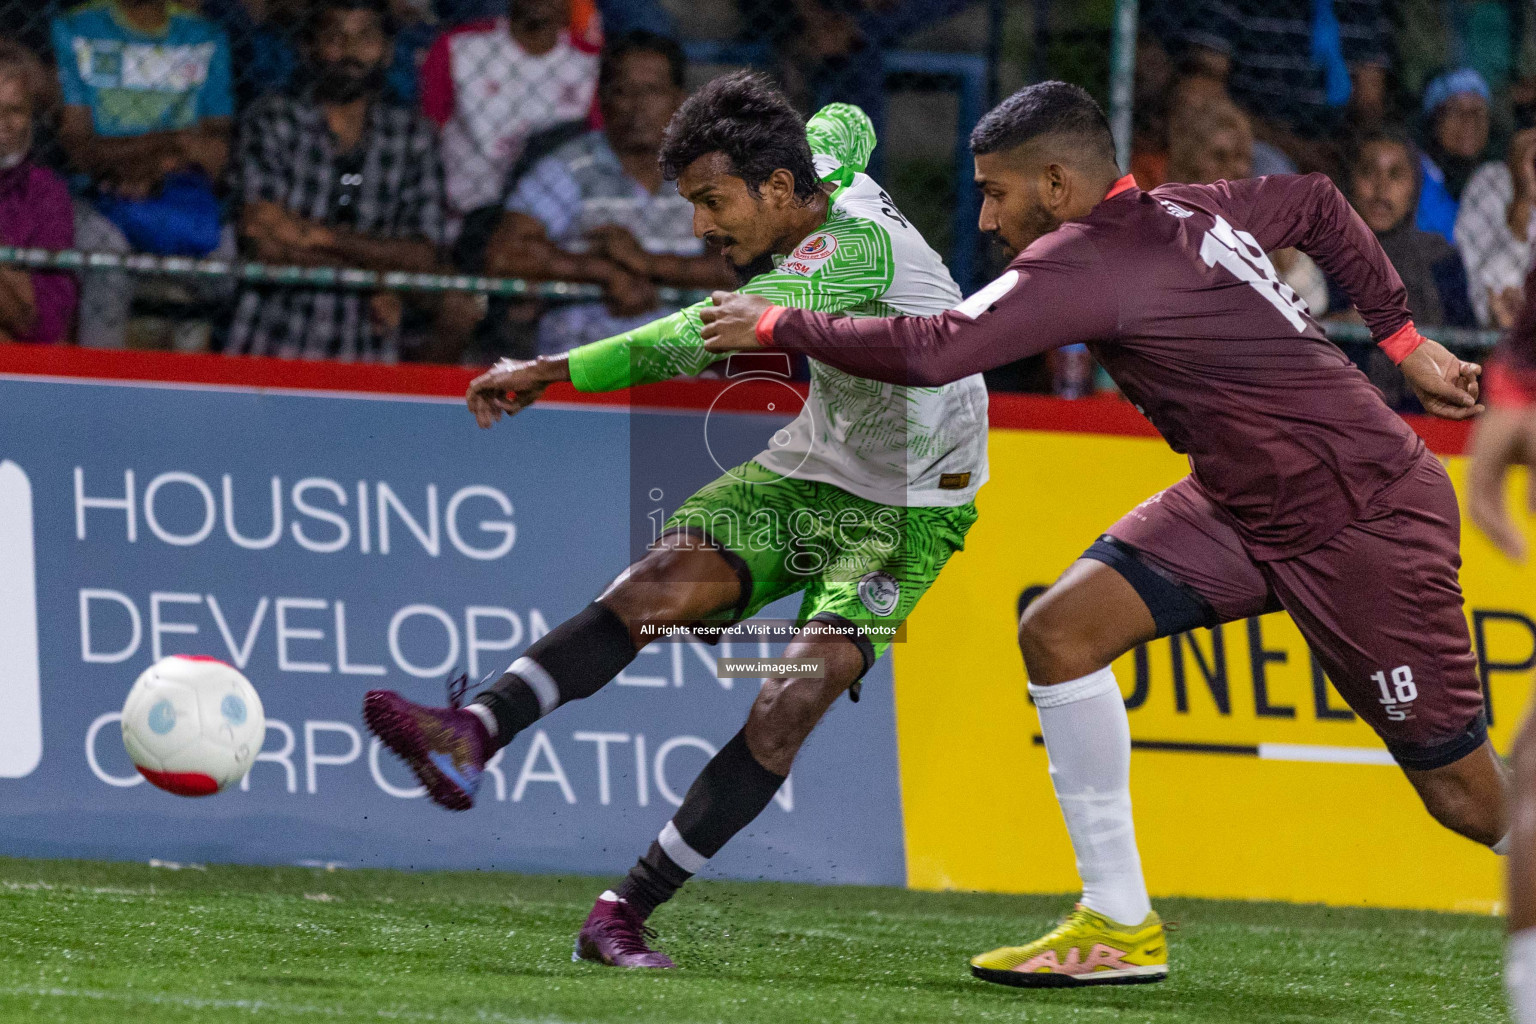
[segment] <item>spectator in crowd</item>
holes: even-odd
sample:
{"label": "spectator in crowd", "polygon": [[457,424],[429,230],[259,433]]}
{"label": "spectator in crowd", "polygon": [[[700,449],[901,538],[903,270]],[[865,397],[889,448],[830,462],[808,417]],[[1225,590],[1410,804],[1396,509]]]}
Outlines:
{"label": "spectator in crowd", "polygon": [[[1182,84],[1168,126],[1167,181],[1205,185],[1220,180],[1238,180],[1254,176],[1255,145],[1250,118],[1222,93],[1207,88],[1208,79]],[[1296,249],[1285,249],[1269,254],[1280,278],[1304,299],[1315,316],[1321,316],[1328,308],[1327,278],[1310,258]]]}
{"label": "spectator in crowd", "polygon": [[[237,103],[242,110],[259,96],[303,86],[296,82],[300,68],[299,31],[305,23],[309,0],[202,0],[201,12],[224,27],[230,39],[235,66],[240,69],[236,83]],[[412,107],[419,105],[419,76],[430,46],[437,38],[438,28],[431,0],[389,0],[396,50],[389,70],[387,95],[393,102]]]}
{"label": "spectator in crowd", "polygon": [[100,190],[135,199],[149,196],[172,175],[187,173],[215,180],[225,168],[233,110],[230,51],[226,35],[209,20],[164,0],[95,0],[54,19],[52,33],[65,102],[60,139],[74,167],[88,175]]}
{"label": "spectator in crowd", "polygon": [[[208,19],[165,0],[94,0],[56,17],[50,26],[63,103],[58,142],[78,176],[72,184],[86,195],[75,205],[77,245],[92,251],[122,255],[134,250],[173,255],[232,255],[232,234],[221,229],[220,207],[213,186],[226,164],[233,105],[230,50],[225,34]],[[83,274],[79,342],[90,347],[123,347],[137,281],[124,272],[93,271]],[[198,290],[212,297],[219,287],[211,285]]]}
{"label": "spectator in crowd", "polygon": [[1178,103],[1171,116],[1168,131],[1167,181],[1186,183],[1209,183],[1221,180],[1236,180],[1251,177],[1254,139],[1250,120],[1234,103],[1222,97],[1207,95]]}
{"label": "spectator in crowd", "polygon": [[[1414,223],[1413,212],[1420,181],[1420,162],[1414,145],[1404,133],[1383,129],[1361,140],[1351,167],[1349,190],[1350,202],[1376,236],[1407,288],[1409,305],[1418,323],[1470,327],[1474,324],[1461,257],[1448,240],[1436,233],[1420,230]],[[1348,306],[1342,296],[1337,305]]]}
{"label": "spectator in crowd", "polygon": [[539,329],[539,351],[551,354],[627,331],[677,309],[656,302],[655,285],[702,289],[735,287],[736,277],[722,258],[705,252],[702,241],[694,236],[692,205],[678,194],[676,184],[662,179],[658,158],[667,125],[684,97],[685,56],[676,41],[638,30],[617,39],[603,52],[599,92],[604,129],[578,137],[535,164],[517,185],[487,250],[487,272],[499,276],[596,282],[605,286],[607,303],[563,305],[543,315]]}
{"label": "spectator in crowd", "polygon": [[[74,240],[72,207],[66,184],[56,173],[39,165],[32,158],[34,127],[40,98],[46,95],[44,67],[35,55],[15,40],[0,39],[0,244],[58,250],[72,248]],[[31,273],[15,268],[0,268],[0,341],[57,342],[68,339],[77,297],[77,285],[69,274]]]}
{"label": "spectator in crowd", "polygon": [[388,93],[390,100],[415,109],[420,106],[420,78],[428,55],[439,34],[438,23],[429,0],[390,0],[390,9],[393,20],[395,41],[394,54],[388,77]]}
{"label": "spectator in crowd", "polygon": [[1525,107],[1516,112],[1520,128],[1512,137],[1505,160],[1486,163],[1473,174],[1463,193],[1454,229],[1454,241],[1465,262],[1470,298],[1480,326],[1504,330],[1514,322],[1523,301],[1523,281],[1531,265],[1533,234],[1536,229],[1536,109]]}
{"label": "spectator in crowd", "polygon": [[[780,75],[789,91],[802,105],[814,110],[835,101],[857,104],[872,118],[878,136],[884,132],[886,97],[884,53],[915,33],[957,13],[968,5],[969,0],[738,0],[746,37],[752,42],[767,38],[779,55]],[[882,151],[877,147],[870,173],[879,177]]]}
{"label": "spectator in crowd", "polygon": [[[671,16],[658,0],[595,0],[595,9],[601,16],[603,30],[616,36],[636,30],[645,30],[669,37],[675,36],[675,26]],[[507,0],[435,0],[433,6],[437,16],[445,24],[457,26],[476,20],[495,17],[505,9]],[[586,16],[577,5],[573,5],[575,18],[584,23]]]}
{"label": "spectator in crowd", "polygon": [[1459,201],[1472,174],[1482,161],[1489,142],[1491,92],[1482,75],[1469,67],[1438,76],[1431,81],[1424,94],[1423,109],[1425,121],[1424,146],[1419,155],[1422,183],[1416,213],[1416,223],[1421,230],[1436,232],[1448,240],[1452,240]]}
{"label": "spectator in crowd", "polygon": [[51,61],[50,38],[50,24],[52,19],[66,5],[60,0],[0,0],[0,38],[20,42],[28,51]]}
{"label": "spectator in crowd", "polygon": [[[433,127],[416,112],[381,101],[391,49],[385,0],[315,0],[304,46],[308,85],[300,94],[264,96],[243,116],[229,183],[244,245],[252,257],[271,262],[345,266],[379,270],[430,271],[436,267],[442,223],[441,170]],[[263,286],[246,288],[239,294],[226,348],[231,353],[392,362],[397,356],[402,303],[396,294]]]}
{"label": "spectator in crowd", "polygon": [[601,35],[595,10],[583,3],[574,18],[570,0],[509,0],[507,17],[476,23],[443,34],[431,48],[421,72],[422,109],[441,129],[443,159],[445,164],[450,236],[456,236],[463,217],[479,208],[500,204],[506,197],[509,177],[531,135],[562,123],[583,121],[591,116],[596,92]]}
{"label": "spectator in crowd", "polygon": [[1264,4],[1237,0],[1205,0],[1189,31],[1186,60],[1193,70],[1225,82],[1235,100],[1258,120],[1256,134],[1284,150],[1304,170],[1338,171],[1340,154],[1330,142],[1347,123],[1368,127],[1380,123],[1384,114],[1389,35],[1381,0],[1268,0]]}
{"label": "spectator in crowd", "polygon": [[242,110],[262,94],[285,90],[290,86],[299,64],[296,34],[303,23],[307,0],[201,0],[201,13],[222,27],[230,42],[233,66],[238,69],[235,84],[237,105]]}

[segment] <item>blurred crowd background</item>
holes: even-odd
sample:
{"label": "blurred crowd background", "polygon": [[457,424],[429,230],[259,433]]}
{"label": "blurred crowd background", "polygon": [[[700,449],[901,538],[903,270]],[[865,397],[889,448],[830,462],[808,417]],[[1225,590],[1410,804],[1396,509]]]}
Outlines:
{"label": "blurred crowd background", "polygon": [[[967,292],[1001,268],[1000,252],[977,232],[966,135],[990,103],[1027,82],[1056,77],[1085,86],[1112,110],[1130,169],[1142,187],[1296,171],[1329,173],[1377,235],[1405,281],[1417,320],[1473,354],[1514,318],[1536,235],[1536,9],[1531,0],[848,0],[29,0],[0,0],[0,246],[0,340],[367,361],[483,362],[568,349],[658,317],[734,276],[691,235],[691,210],[655,166],[663,128],[688,91],[727,69],[750,65],[772,73],[807,113],[832,100],[859,103],[874,119],[880,140],[871,170],[942,253]],[[1303,253],[1271,254],[1279,272],[1402,409],[1412,402],[1362,339],[1347,299]],[[1085,352],[1068,351],[994,372],[993,388],[1080,395],[1100,385]],[[90,253],[61,272],[15,263],[16,249]],[[346,281],[351,270],[435,275],[404,289]],[[483,278],[534,282],[519,290]]]}

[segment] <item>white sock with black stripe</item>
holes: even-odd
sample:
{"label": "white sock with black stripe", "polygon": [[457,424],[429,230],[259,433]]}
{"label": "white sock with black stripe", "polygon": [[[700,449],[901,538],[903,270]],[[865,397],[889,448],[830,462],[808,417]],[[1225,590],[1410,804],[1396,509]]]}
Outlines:
{"label": "white sock with black stripe", "polygon": [[494,748],[506,747],[525,728],[563,704],[595,694],[633,660],[637,652],[625,622],[604,605],[595,602],[532,644],[524,655],[513,662],[497,682],[478,695],[468,709],[485,724]]}
{"label": "white sock with black stripe", "polygon": [[785,779],[761,765],[751,753],[742,730],[714,755],[691,786],[676,813],[620,885],[617,893],[644,917],[672,895],[746,825],[762,813]]}
{"label": "white sock with black stripe", "polygon": [[1506,991],[1515,1024],[1536,1024],[1536,927],[1512,933],[1509,938],[1506,946],[1505,981]]}
{"label": "white sock with black stripe", "polygon": [[1049,758],[1051,779],[1072,841],[1083,886],[1082,905],[1123,925],[1138,925],[1151,911],[1136,843],[1129,788],[1130,738],[1128,717],[1112,668],[1106,667],[1087,676],[1053,686],[1028,686],[1036,705]]}

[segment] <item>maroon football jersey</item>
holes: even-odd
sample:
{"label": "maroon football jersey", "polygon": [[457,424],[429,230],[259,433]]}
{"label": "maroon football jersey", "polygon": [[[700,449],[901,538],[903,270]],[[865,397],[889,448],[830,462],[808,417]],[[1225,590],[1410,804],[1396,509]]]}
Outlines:
{"label": "maroon football jersey", "polygon": [[906,385],[936,386],[1066,344],[1083,342],[1174,449],[1189,456],[1194,479],[1232,522],[1256,559],[1280,559],[1309,551],[1367,513],[1380,494],[1412,469],[1424,446],[1310,316],[1303,301],[1280,280],[1265,253],[1292,246],[1306,253],[1343,288],[1380,342],[1411,323],[1404,286],[1374,236],[1327,177],[1316,174],[1140,190],[1125,178],[1089,214],[1042,237],[1018,256],[1000,278],[943,316],[885,319],[837,318],[802,310],[786,310],[772,325],[772,345],[803,353],[855,375]]}

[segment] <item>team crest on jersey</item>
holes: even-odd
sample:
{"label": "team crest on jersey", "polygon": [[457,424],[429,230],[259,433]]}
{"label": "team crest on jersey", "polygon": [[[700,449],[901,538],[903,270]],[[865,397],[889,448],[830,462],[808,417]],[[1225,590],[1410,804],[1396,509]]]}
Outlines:
{"label": "team crest on jersey", "polygon": [[811,237],[799,246],[780,266],[781,270],[801,276],[810,276],[836,251],[837,245],[836,239],[828,234],[822,233]]}
{"label": "team crest on jersey", "polygon": [[876,571],[867,574],[859,580],[857,591],[861,601],[868,610],[875,615],[886,616],[894,611],[899,603],[900,591],[898,582],[889,574],[883,571]]}
{"label": "team crest on jersey", "polygon": [[837,247],[836,239],[831,235],[823,233],[814,236],[803,243],[794,252],[790,258],[808,262],[817,262],[826,260],[834,253]]}

